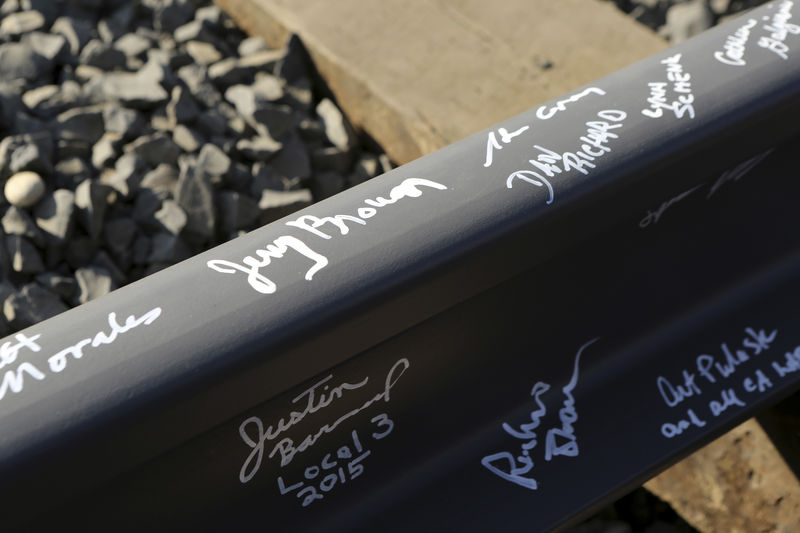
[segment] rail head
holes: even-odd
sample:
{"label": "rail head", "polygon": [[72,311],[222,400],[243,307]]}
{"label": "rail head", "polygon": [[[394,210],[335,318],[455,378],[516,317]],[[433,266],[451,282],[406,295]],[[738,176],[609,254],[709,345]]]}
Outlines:
{"label": "rail head", "polygon": [[[523,506],[534,489],[540,495],[557,457],[578,457],[577,428],[601,449],[605,422],[621,430],[617,421],[575,414],[579,360],[606,354],[580,383],[601,396],[600,381],[623,388],[647,373],[640,363],[627,371],[621,361],[663,362],[675,352],[656,341],[668,330],[679,332],[688,351],[727,339],[724,323],[740,323],[746,356],[795,316],[784,304],[776,317],[770,311],[777,289],[793,290],[796,261],[785,241],[770,249],[772,262],[734,266],[715,286],[737,304],[728,315],[718,304],[726,298],[710,292],[705,307],[688,294],[666,311],[632,322],[642,329],[597,331],[578,323],[570,334],[559,321],[569,316],[553,285],[544,289],[555,311],[530,323],[533,339],[464,336],[484,351],[460,344],[457,324],[462,312],[468,328],[505,327],[503,300],[517,292],[537,298],[526,273],[572,271],[576,286],[592,293],[593,268],[574,269],[576,249],[605,254],[591,243],[613,241],[609,234],[666,250],[681,250],[682,241],[659,230],[666,213],[699,194],[711,199],[764,161],[790,150],[800,116],[800,54],[792,1],[771,4],[571,93],[99,299],[4,339],[0,380],[0,471],[9,483],[0,491],[5,501],[30,509],[33,494],[52,500],[69,487],[77,494],[96,487],[153,474],[145,466],[170,458],[179,470],[208,455],[208,467],[190,476],[193,502],[212,500],[235,507],[266,497],[282,508],[294,485],[313,486],[284,472],[315,455],[300,473],[323,469],[342,446],[363,455],[372,443],[397,457],[390,488],[408,497],[425,478],[423,468],[439,464],[435,483],[452,488],[458,479],[502,508],[504,497]],[[628,453],[639,469],[614,484],[617,491],[706,440],[750,410],[727,410],[738,403],[722,390],[719,424],[712,426],[692,408],[656,435],[623,434],[658,444],[646,455],[630,442],[619,442],[618,455],[592,455],[593,468],[612,477],[611,462]],[[568,366],[539,365],[553,375],[537,375],[522,397],[545,411],[541,414],[505,397],[492,416],[484,402],[469,397],[471,378],[444,373],[431,346],[440,347],[441,366],[464,350],[467,368],[486,375],[481,394],[484,399],[533,369],[526,365],[488,370],[478,361],[502,353],[568,360]],[[448,422],[434,439],[451,447],[427,449],[416,441],[412,420],[429,416],[402,387],[416,386],[457,409],[460,402],[483,413],[479,428],[456,416],[472,433],[457,441],[446,440]],[[637,292],[618,296],[632,306],[650,292],[669,299],[644,272],[627,272],[622,257],[645,269],[650,255],[622,247],[619,258],[605,258],[609,284],[623,291],[628,276]],[[332,507],[306,512],[314,498],[284,510],[305,525],[323,519],[350,527],[356,515]],[[594,482],[579,502],[564,500],[541,513],[544,528],[608,495]],[[380,487],[380,475],[364,476],[372,482],[350,492],[360,497],[351,509],[385,508],[391,498]],[[692,383],[664,377],[660,409],[668,411],[699,388],[697,376]],[[539,437],[546,455],[535,462],[542,476],[531,476],[534,426],[543,422],[546,411],[563,425]],[[411,376],[425,366],[465,397],[444,399]],[[796,386],[788,370],[781,384],[748,405],[751,410]],[[363,465],[351,460],[337,482],[342,486],[357,478]],[[564,466],[560,491],[582,475],[580,466]],[[748,308],[773,318],[757,328],[742,318]],[[500,437],[522,440],[521,449],[493,451]],[[444,334],[427,341],[419,334],[441,322]],[[447,508],[421,505],[425,516],[446,516]],[[515,428],[509,421],[527,409],[530,420]],[[710,426],[678,446],[682,432]],[[397,402],[406,428],[386,411]],[[474,309],[477,302],[491,302],[489,318]],[[564,289],[572,305],[580,305],[580,295]],[[652,393],[651,383],[633,388],[644,396]],[[253,410],[276,415],[272,426]],[[603,402],[583,391],[583,403]],[[691,283],[712,283],[707,272]],[[242,463],[233,473],[221,470],[230,463]],[[630,414],[648,420],[649,414],[635,408]],[[211,448],[192,448],[208,436]],[[526,308],[515,299],[515,312]]]}

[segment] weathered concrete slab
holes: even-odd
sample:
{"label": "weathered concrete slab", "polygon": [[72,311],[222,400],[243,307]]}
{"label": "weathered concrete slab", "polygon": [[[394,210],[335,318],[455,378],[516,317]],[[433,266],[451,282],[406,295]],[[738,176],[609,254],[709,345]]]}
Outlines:
{"label": "weathered concrete slab", "polygon": [[497,3],[478,0],[384,0],[373,2],[349,0],[216,0],[248,33],[261,35],[273,46],[282,46],[291,32],[300,34],[314,61],[350,118],[378,141],[399,164],[412,160],[661,50],[667,45],[653,33],[618,12],[610,3],[586,0],[506,0]]}
{"label": "weathered concrete slab", "polygon": [[755,419],[751,419],[731,431],[647,483],[645,487],[672,505],[681,516],[700,531],[738,533],[766,532],[787,533],[800,531],[800,487],[795,477]]}

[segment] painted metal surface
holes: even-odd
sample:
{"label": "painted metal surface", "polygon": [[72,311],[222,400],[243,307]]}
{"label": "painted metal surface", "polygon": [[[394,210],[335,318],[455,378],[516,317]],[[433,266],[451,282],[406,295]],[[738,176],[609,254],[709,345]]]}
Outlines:
{"label": "painted metal surface", "polygon": [[[794,156],[800,116],[800,53],[791,21],[793,2],[777,2],[520,116],[102,298],[4,340],[0,410],[0,495],[20,524],[55,508],[55,520],[112,520],[118,528],[197,521],[201,527],[258,524],[286,529],[408,529],[419,522],[487,530],[499,521],[544,531],[636,483],[764,405],[797,387],[792,296],[798,291],[795,219]],[[75,510],[91,498],[92,517]]]}

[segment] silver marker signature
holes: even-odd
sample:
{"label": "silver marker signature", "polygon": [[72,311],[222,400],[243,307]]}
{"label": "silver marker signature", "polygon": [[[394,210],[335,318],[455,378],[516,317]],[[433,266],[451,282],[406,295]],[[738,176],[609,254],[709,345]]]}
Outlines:
{"label": "silver marker signature", "polygon": [[[327,406],[336,398],[341,397],[342,390],[354,390],[367,384],[368,377],[356,384],[343,383],[335,388],[327,398],[323,394],[318,404],[314,404],[314,390],[332,377],[328,376],[317,383],[296,397],[292,403],[308,394],[308,403],[304,412],[291,412],[287,423],[282,417],[277,424],[277,431],[271,425],[265,430],[261,417],[253,416],[243,421],[238,429],[242,439],[251,449],[240,470],[239,478],[241,483],[248,483],[259,470],[263,459],[266,441],[272,440],[304,418],[306,414],[315,412]],[[281,458],[281,467],[290,464],[296,454],[304,451],[313,446],[322,435],[331,432],[343,422],[369,407],[378,400],[390,401],[390,391],[410,365],[408,359],[402,357],[394,364],[385,378],[383,390],[365,402],[361,406],[346,413],[331,423],[324,424],[316,433],[307,435],[296,447],[293,439],[286,437],[277,442],[267,457],[271,458],[278,454]],[[255,438],[248,433],[251,427],[255,429]]]}
{"label": "silver marker signature", "polygon": [[639,221],[639,227],[643,229],[647,227],[651,224],[656,224],[667,209],[685,198],[704,185],[705,184],[700,184],[683,192],[667,201],[663,202],[658,209],[654,211],[648,210],[647,214]]}
{"label": "silver marker signature", "polygon": [[[531,477],[524,477],[534,468],[534,463],[530,456],[530,450],[534,449],[538,443],[538,438],[534,430],[538,428],[547,411],[541,397],[550,390],[550,385],[543,382],[537,382],[530,391],[538,408],[530,413],[530,422],[520,425],[518,430],[504,422],[502,428],[514,438],[525,441],[520,446],[521,454],[515,457],[512,453],[504,451],[485,456],[480,463],[496,476],[531,490],[538,490],[538,481]],[[561,390],[565,397],[562,408],[557,412],[561,426],[548,429],[545,438],[545,460],[549,461],[555,456],[575,457],[579,455],[579,448],[573,425],[579,419],[573,392],[579,380],[579,366],[581,355],[586,348],[597,341],[599,337],[589,341],[580,347],[575,357],[571,379]]]}
{"label": "silver marker signature", "polygon": [[723,185],[728,182],[737,181],[746,175],[762,161],[774,151],[774,147],[762,153],[743,162],[733,168],[723,172],[711,187],[706,197],[706,199],[710,198]]}

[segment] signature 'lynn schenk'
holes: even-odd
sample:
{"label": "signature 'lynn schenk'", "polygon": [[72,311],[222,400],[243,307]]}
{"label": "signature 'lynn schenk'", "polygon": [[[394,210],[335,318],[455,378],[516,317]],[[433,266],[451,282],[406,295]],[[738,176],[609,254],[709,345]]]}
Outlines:
{"label": "signature 'lynn schenk'", "polygon": [[[541,397],[551,389],[549,384],[539,381],[530,390],[537,408],[530,412],[530,422],[521,424],[518,428],[506,423],[502,425],[505,432],[516,439],[523,441],[518,456],[505,450],[483,457],[481,463],[492,473],[506,480],[531,490],[538,490],[538,480],[526,475],[535,467],[530,452],[538,443],[537,430],[548,410]],[[560,426],[548,429],[545,434],[545,460],[549,461],[556,456],[575,457],[579,455],[579,447],[575,433],[574,424],[579,418],[573,392],[578,383],[580,358],[584,350],[600,338],[594,338],[580,347],[575,357],[572,375],[569,382],[561,389],[565,399],[558,413]]]}

